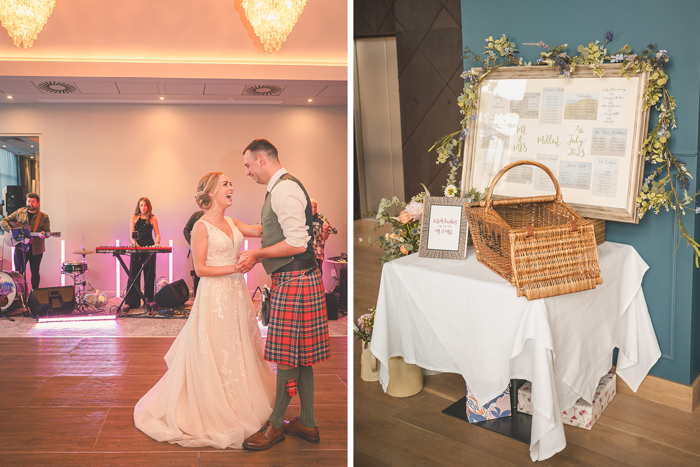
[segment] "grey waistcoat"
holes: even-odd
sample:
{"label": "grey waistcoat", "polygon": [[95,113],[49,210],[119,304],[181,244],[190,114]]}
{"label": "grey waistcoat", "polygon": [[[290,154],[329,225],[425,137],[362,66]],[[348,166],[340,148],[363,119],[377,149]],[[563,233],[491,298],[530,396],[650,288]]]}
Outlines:
{"label": "grey waistcoat", "polygon": [[271,191],[267,193],[261,212],[262,226],[262,237],[261,246],[264,248],[274,245],[285,240],[283,230],[279,223],[278,217],[274,212],[271,206],[271,196],[272,192],[281,180],[291,180],[298,184],[302,190],[306,198],[307,205],[305,211],[306,225],[307,225],[310,238],[305,252],[298,255],[285,257],[273,258],[266,258],[262,259],[263,266],[267,274],[272,274],[278,269],[290,263],[296,259],[300,259],[313,258],[313,230],[312,209],[310,199],[304,187],[299,180],[287,173],[282,176],[273,186]]}

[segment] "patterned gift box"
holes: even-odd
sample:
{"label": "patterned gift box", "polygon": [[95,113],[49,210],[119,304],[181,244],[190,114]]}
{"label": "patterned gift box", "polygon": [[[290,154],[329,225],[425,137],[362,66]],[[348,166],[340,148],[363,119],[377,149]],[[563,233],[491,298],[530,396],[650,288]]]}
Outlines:
{"label": "patterned gift box", "polygon": [[468,421],[472,423],[504,417],[509,417],[511,413],[510,393],[508,388],[500,395],[481,406],[480,406],[467,385],[466,391],[467,411]]}
{"label": "patterned gift box", "polygon": [[[616,375],[612,372],[602,377],[596,389],[593,402],[592,404],[587,402],[581,397],[574,406],[562,412],[562,417],[563,423],[570,425],[584,428],[590,430],[595,423],[600,417],[603,412],[616,393]],[[530,414],[532,413],[531,390],[531,383],[527,381],[518,391],[518,411]]]}

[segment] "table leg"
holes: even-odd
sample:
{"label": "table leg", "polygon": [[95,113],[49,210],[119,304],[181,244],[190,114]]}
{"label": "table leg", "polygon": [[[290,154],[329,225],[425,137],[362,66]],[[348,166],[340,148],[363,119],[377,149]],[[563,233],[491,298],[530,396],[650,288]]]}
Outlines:
{"label": "table leg", "polygon": [[[510,384],[511,404],[511,416],[496,419],[473,423],[473,425],[481,427],[519,441],[529,445],[531,438],[531,431],[532,415],[517,412],[517,390],[524,381],[512,379]],[[468,422],[466,402],[466,396],[442,411],[443,413]]]}

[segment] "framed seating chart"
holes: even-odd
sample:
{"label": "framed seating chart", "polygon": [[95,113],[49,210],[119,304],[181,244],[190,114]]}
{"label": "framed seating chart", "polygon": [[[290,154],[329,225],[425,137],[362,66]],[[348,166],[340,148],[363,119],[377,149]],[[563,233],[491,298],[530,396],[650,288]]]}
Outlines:
{"label": "framed seating chart", "polygon": [[[483,191],[500,169],[512,162],[523,159],[541,162],[557,176],[565,202],[584,217],[638,224],[639,218],[635,199],[641,188],[644,162],[639,155],[648,125],[649,111],[642,110],[647,73],[627,77],[618,75],[622,68],[620,64],[601,65],[606,74],[601,79],[587,66],[579,65],[569,79],[561,79],[557,71],[544,67],[503,67],[489,73],[479,89],[478,117],[472,125],[465,146],[462,186]],[[553,184],[544,171],[528,166],[522,166],[509,172],[496,188],[493,197],[527,197],[554,194]]]}

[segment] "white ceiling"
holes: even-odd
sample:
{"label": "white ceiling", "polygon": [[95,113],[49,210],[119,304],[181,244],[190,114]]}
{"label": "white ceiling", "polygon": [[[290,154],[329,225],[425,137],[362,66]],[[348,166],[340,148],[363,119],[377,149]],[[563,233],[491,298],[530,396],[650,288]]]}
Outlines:
{"label": "white ceiling", "polygon": [[[111,103],[321,105],[344,106],[347,100],[347,0],[309,0],[294,29],[280,50],[273,53],[265,52],[236,0],[60,0],[33,46],[27,49],[15,47],[5,29],[0,26],[0,105],[35,103]],[[265,95],[271,90],[279,90],[278,95]]]}

